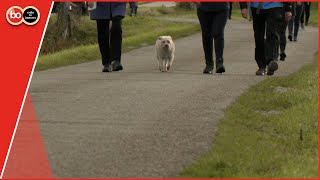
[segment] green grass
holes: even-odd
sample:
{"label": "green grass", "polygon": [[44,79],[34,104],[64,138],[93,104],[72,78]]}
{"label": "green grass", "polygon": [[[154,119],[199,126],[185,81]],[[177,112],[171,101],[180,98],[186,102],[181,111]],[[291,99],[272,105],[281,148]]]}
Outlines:
{"label": "green grass", "polygon": [[[123,21],[123,52],[133,49],[148,45],[154,44],[157,37],[161,35],[171,35],[175,39],[189,35],[200,31],[199,25],[195,24],[187,23],[183,23],[165,22],[149,17],[144,17],[134,18],[126,17]],[[39,56],[36,66],[36,71],[59,67],[67,65],[75,64],[100,59],[100,53],[97,45],[95,42],[97,37],[96,32],[95,21],[86,20],[84,24],[82,24],[83,28],[79,28],[88,30],[80,32],[82,33],[77,32],[77,39],[81,40],[81,36],[84,42],[91,42],[90,38],[94,38],[93,42],[91,43],[81,45],[80,43],[75,47],[59,51],[54,53],[48,54],[43,54]],[[90,24],[93,23],[94,25]]]}
{"label": "green grass", "polygon": [[318,103],[318,76],[317,63],[304,66],[299,72],[286,77],[275,77],[269,78],[254,86],[238,98],[226,109],[224,118],[220,121],[213,145],[212,149],[204,155],[200,160],[189,166],[181,173],[181,177],[247,178],[285,178],[316,178],[318,175]]}
{"label": "green grass", "polygon": [[312,26],[318,26],[318,2],[312,2],[311,5],[310,11],[310,15],[309,24]]}
{"label": "green grass", "polygon": [[145,4],[150,2],[138,2],[138,6],[139,5]]}
{"label": "green grass", "polygon": [[176,7],[175,13],[166,14],[162,14],[161,17],[165,17],[178,18],[192,18],[197,19],[197,14],[196,10],[185,10],[177,8]]}

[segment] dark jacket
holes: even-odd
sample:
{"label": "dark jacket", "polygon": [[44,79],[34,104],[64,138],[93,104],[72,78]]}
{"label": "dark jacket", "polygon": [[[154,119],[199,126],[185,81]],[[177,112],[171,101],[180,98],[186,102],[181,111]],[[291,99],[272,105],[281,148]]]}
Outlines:
{"label": "dark jacket", "polygon": [[198,7],[197,6],[198,10],[206,12],[218,11],[222,11],[230,9],[229,8],[229,3],[227,2],[200,2],[202,3],[197,3]]}
{"label": "dark jacket", "polygon": [[[285,12],[292,12],[293,8],[292,7],[292,3],[290,2],[283,2],[282,1]],[[246,2],[240,2],[239,5],[240,3],[240,8],[243,9],[248,8],[248,3]]]}
{"label": "dark jacket", "polygon": [[90,11],[90,17],[92,20],[101,19],[111,19],[112,17],[119,16],[125,17],[126,11],[126,2],[97,2],[96,9]]}

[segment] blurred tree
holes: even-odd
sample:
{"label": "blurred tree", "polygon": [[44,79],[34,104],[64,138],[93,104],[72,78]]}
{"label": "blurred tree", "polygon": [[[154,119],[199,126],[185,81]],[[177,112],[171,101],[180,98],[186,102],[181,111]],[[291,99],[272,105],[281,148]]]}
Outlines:
{"label": "blurred tree", "polygon": [[82,8],[81,3],[63,2],[65,3],[58,3],[60,4],[56,7],[56,11],[58,15],[58,17],[56,23],[56,27],[58,28],[57,33],[58,33],[58,37],[62,37],[63,39],[67,39],[71,37],[72,37],[72,32],[76,25],[80,20],[80,18],[82,14]]}

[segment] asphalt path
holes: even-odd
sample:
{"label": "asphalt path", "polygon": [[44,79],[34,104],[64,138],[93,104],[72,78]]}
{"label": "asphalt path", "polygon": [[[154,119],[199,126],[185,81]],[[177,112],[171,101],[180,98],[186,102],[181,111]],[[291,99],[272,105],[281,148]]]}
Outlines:
{"label": "asphalt path", "polygon": [[[183,168],[198,158],[209,149],[213,142],[217,122],[223,117],[225,108],[250,86],[270,77],[255,76],[257,66],[254,57],[254,43],[252,25],[246,21],[231,21],[227,23],[225,34],[225,59],[226,73],[222,74],[204,75],[202,71],[205,65],[200,33],[176,40],[176,57],[171,71],[167,73],[159,72],[153,46],[144,47],[123,54],[122,59],[124,70],[120,72],[102,73],[101,60],[34,73],[30,90],[54,177],[76,178],[85,177],[97,178],[128,177],[134,178],[167,177],[176,177]],[[299,42],[288,42],[287,49],[287,58],[285,62],[279,62],[279,69],[274,76],[284,76],[296,71],[305,64],[312,62],[318,47],[318,28],[307,27],[305,31],[300,31]]]}

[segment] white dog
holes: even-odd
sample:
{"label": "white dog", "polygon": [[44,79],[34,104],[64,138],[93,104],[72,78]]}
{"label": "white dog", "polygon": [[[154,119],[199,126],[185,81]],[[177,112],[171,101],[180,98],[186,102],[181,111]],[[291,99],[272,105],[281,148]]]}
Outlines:
{"label": "white dog", "polygon": [[174,59],[175,47],[174,43],[171,37],[172,36],[161,36],[157,39],[155,47],[156,49],[156,55],[158,60],[159,70],[162,72],[167,72],[170,68],[172,65]]}

